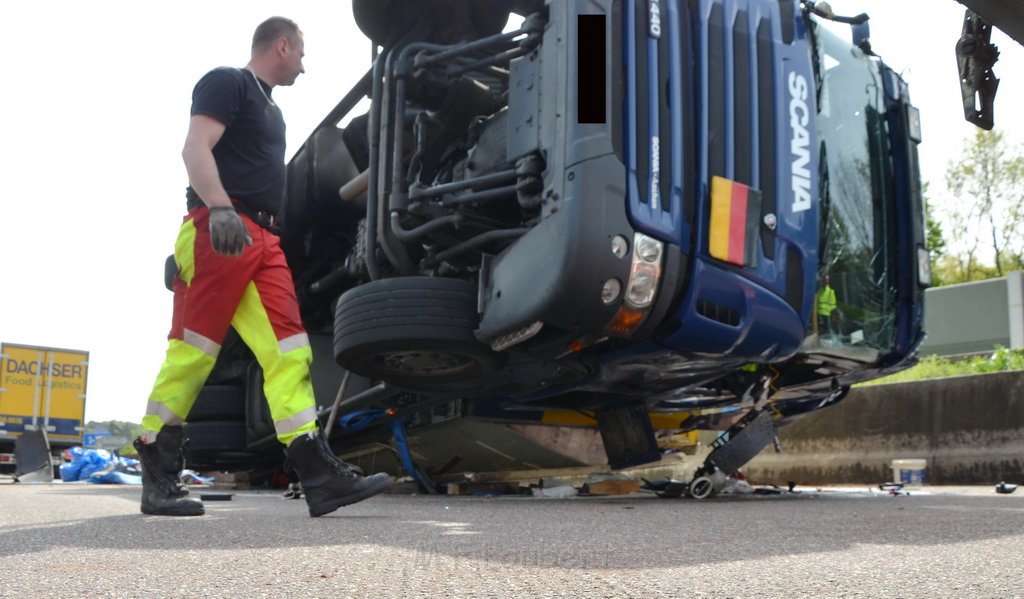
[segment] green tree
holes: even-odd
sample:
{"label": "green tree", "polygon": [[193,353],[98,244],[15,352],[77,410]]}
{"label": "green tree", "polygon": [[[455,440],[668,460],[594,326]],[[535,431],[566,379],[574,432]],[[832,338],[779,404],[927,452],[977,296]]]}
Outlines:
{"label": "green tree", "polygon": [[[953,266],[956,280],[966,281],[1004,275],[1007,271],[1024,268],[1024,158],[1016,148],[1008,147],[1001,132],[977,129],[973,139],[967,144],[961,161],[950,165],[946,175],[946,184],[955,201],[947,208],[950,237],[958,252],[947,266]],[[982,262],[981,255],[989,250],[993,257],[992,268],[986,268]]]}
{"label": "green tree", "polygon": [[112,436],[122,436],[131,439],[141,434],[141,424],[124,421],[110,420],[108,421],[90,421],[86,423],[85,431],[91,433],[103,429],[107,430]]}
{"label": "green tree", "polygon": [[100,430],[106,430],[111,436],[122,437],[129,441],[126,445],[118,449],[119,453],[124,456],[134,456],[136,453],[131,441],[142,434],[142,428],[141,424],[124,421],[110,420],[108,421],[90,421],[86,423],[85,430],[86,433],[94,433]]}
{"label": "green tree", "polygon": [[924,182],[922,189],[923,202],[925,209],[926,244],[930,254],[930,264],[933,285],[938,286],[950,283],[945,279],[942,264],[945,257],[947,245],[940,220],[936,217],[934,207],[928,195],[929,182]]}
{"label": "green tree", "polygon": [[932,264],[932,276],[933,286],[939,286],[966,282],[974,280],[983,280],[999,276],[994,266],[981,262],[977,255],[956,254],[948,252],[937,257],[933,257]]}

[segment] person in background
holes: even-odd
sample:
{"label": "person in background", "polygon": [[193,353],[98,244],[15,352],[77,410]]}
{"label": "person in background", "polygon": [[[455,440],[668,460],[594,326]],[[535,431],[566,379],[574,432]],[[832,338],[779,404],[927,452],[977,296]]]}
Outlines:
{"label": "person in background", "polygon": [[279,441],[286,446],[287,459],[300,478],[311,516],[319,516],[375,495],[391,483],[386,473],[369,476],[336,458],[318,429],[316,408],[309,370],[313,355],[300,316],[292,276],[279,243],[275,225],[285,191],[285,122],[271,92],[277,85],[291,86],[303,71],[304,42],[302,32],[292,20],[274,16],[255,28],[249,62],[244,68],[219,67],[200,78],[193,91],[190,121],[182,154],[188,176],[187,213],[180,228],[173,255],[179,271],[173,285],[174,301],[168,349],[148,402],[141,437],[135,441],[143,468],[142,513],[185,516],[204,514],[202,502],[189,497],[178,475],[183,468],[183,423],[213,367],[230,325],[256,355],[265,376],[264,388]]}
{"label": "person in background", "polygon": [[817,307],[819,327],[820,333],[834,334],[836,330],[837,320],[838,315],[836,311],[838,306],[836,292],[830,285],[830,277],[827,273],[824,278],[823,285],[819,290],[817,294]]}

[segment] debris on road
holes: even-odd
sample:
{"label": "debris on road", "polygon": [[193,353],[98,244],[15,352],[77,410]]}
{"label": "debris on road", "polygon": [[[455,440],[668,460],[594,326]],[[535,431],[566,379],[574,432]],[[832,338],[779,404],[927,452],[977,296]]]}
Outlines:
{"label": "debris on road", "polygon": [[183,483],[189,485],[212,485],[214,481],[214,477],[201,475],[193,470],[186,469],[181,472],[180,477]]}
{"label": "debris on road", "polygon": [[744,478],[733,478],[731,477],[726,479],[726,483],[725,484],[720,492],[724,494],[753,494],[755,490],[753,486]]}
{"label": "debris on road", "polygon": [[643,490],[653,491],[658,497],[665,498],[678,498],[683,496],[688,488],[688,483],[674,480],[662,480],[650,481],[644,480]]}
{"label": "debris on road", "polygon": [[553,497],[560,498],[576,496],[578,492],[577,488],[573,486],[571,482],[565,479],[554,477],[544,477],[539,480],[538,486],[531,488],[531,492],[534,497]]}
{"label": "debris on road", "polygon": [[533,497],[563,498],[575,496],[579,494],[576,488],[568,485],[562,485],[555,487],[535,487],[531,490]]}
{"label": "debris on road", "polygon": [[1010,494],[1017,490],[1018,485],[1006,483],[1005,481],[1001,481],[995,488],[996,492],[1000,494]]}
{"label": "debris on road", "polygon": [[904,486],[904,482],[886,482],[888,483],[883,483],[877,486],[879,489],[892,495],[909,494],[903,491]]}
{"label": "debris on road", "polygon": [[622,474],[600,473],[594,473],[589,476],[587,480],[580,488],[580,494],[602,496],[625,495],[639,491],[641,487],[640,480]]}

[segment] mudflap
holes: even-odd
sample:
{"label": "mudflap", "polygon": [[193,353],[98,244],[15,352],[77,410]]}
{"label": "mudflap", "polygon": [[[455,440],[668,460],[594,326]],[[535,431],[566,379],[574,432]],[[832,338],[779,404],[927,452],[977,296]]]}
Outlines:
{"label": "mudflap", "polygon": [[647,410],[646,405],[642,402],[633,402],[601,410],[596,413],[598,427],[605,449],[609,465],[613,469],[619,469],[641,464],[658,461],[661,454]]}
{"label": "mudflap", "polygon": [[27,431],[17,438],[14,449],[16,464],[15,480],[22,482],[52,482],[54,478],[50,446],[46,433],[41,428],[33,431]]}
{"label": "mudflap", "polygon": [[713,450],[707,457],[705,464],[711,464],[728,475],[732,475],[764,449],[774,439],[775,431],[770,411],[761,411],[747,426],[731,437],[722,445]]}

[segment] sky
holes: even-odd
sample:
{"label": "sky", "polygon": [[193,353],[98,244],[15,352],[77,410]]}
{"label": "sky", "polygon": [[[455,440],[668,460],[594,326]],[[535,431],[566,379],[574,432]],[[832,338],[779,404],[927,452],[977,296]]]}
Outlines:
{"label": "sky", "polygon": [[[0,100],[0,188],[3,194],[0,233],[0,341],[90,351],[86,420],[141,420],[150,389],[163,358],[170,321],[171,295],[163,286],[163,265],[172,248],[183,214],[186,177],[180,154],[189,116],[191,90],[197,79],[214,66],[246,64],[253,28],[266,17],[279,14],[294,19],[305,32],[306,72],[293,87],[273,90],[288,124],[288,157],[370,66],[370,46],[352,20],[350,1],[179,1],[172,3],[55,0],[50,2],[0,2],[0,16],[9,48],[2,66],[6,81]],[[873,48],[910,83],[912,101],[920,108],[924,138],[920,150],[923,178],[932,182],[930,196],[934,204],[948,203],[943,184],[946,165],[955,160],[975,128],[963,119],[954,51],[965,9],[953,0],[832,0],[836,14],[870,14]],[[994,71],[1002,80],[995,107],[996,127],[1018,144],[1024,137],[1024,116],[1013,111],[1024,104],[1024,48],[998,31],[992,37],[1003,53]]]}

